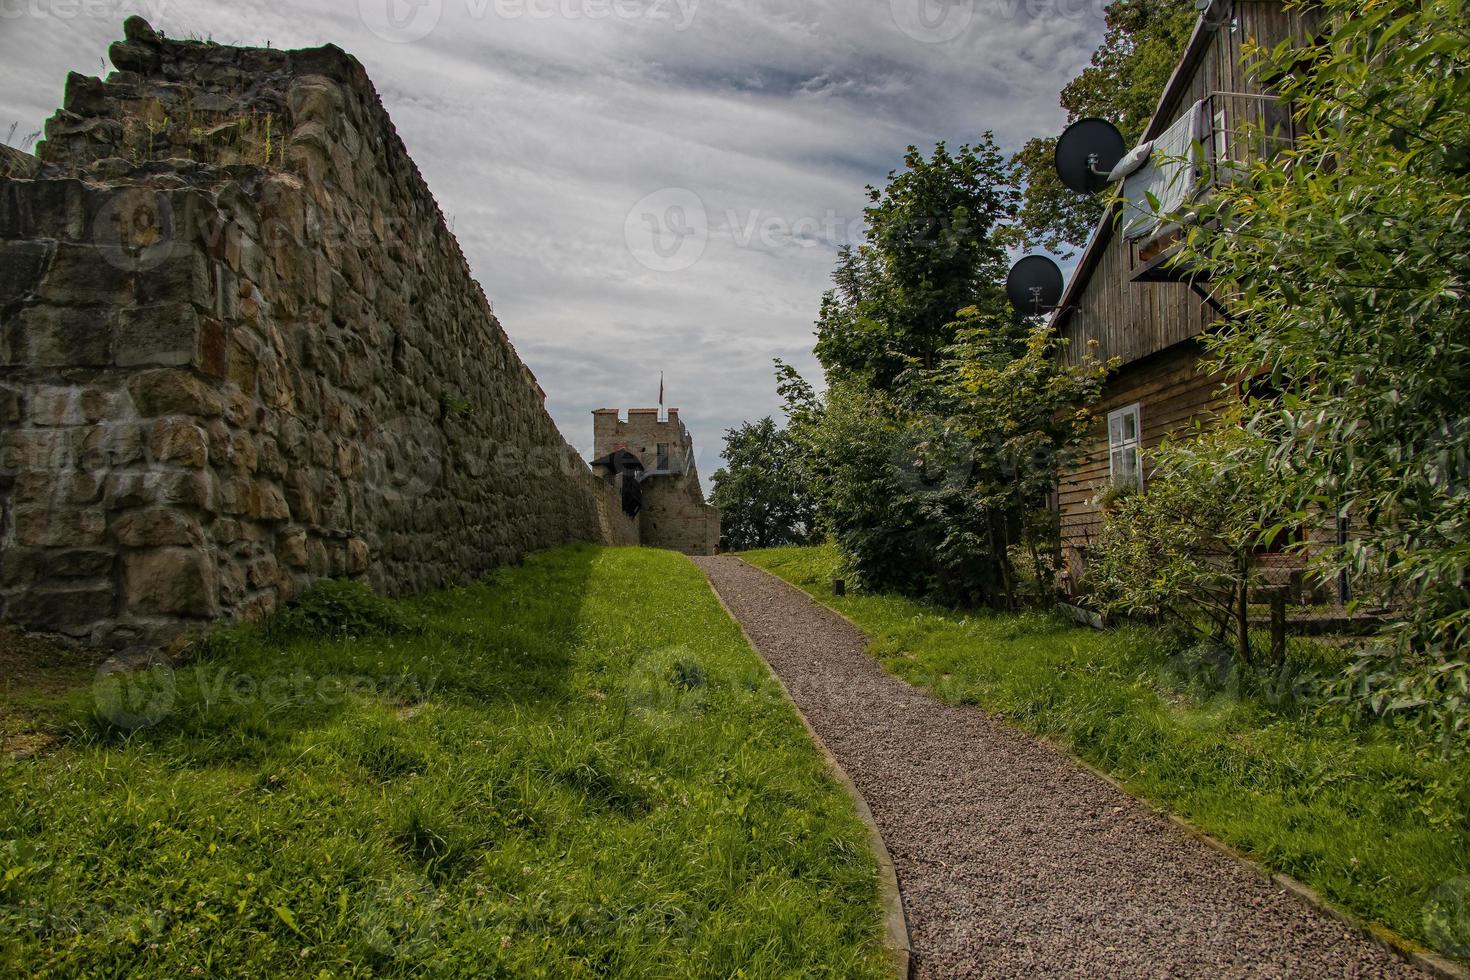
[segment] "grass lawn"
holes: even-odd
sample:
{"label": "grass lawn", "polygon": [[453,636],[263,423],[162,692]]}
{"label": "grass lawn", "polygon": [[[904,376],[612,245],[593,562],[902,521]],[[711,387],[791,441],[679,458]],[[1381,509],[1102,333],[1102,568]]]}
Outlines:
{"label": "grass lawn", "polygon": [[831,546],[751,552],[744,558],[781,576],[852,619],[872,637],[872,653],[893,673],[949,702],[978,705],[1067,746],[1077,755],[1113,774],[1137,793],[1186,818],[1273,868],[1303,880],[1346,909],[1447,954],[1470,958],[1470,766],[1418,749],[1385,725],[1352,731],[1309,706],[1283,709],[1224,690],[1205,696],[1190,684],[1151,634],[1139,628],[1103,633],[1073,627],[1046,613],[966,615],[895,597],[832,594],[839,556]]}
{"label": "grass lawn", "polygon": [[54,689],[5,690],[4,710],[56,735],[48,750],[0,768],[0,975],[207,976],[886,977],[874,865],[862,827],[798,720],[690,561],[668,552],[577,547],[536,557],[490,581],[402,603],[373,602],[339,589],[266,626],[224,635],[193,660],[124,681],[112,677],[59,698]]}

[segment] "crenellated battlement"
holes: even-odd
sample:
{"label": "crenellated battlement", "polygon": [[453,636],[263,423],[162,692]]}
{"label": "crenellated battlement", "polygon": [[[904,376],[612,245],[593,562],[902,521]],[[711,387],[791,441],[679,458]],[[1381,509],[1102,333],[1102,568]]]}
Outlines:
{"label": "crenellated battlement", "polygon": [[698,474],[693,440],[677,409],[635,408],[623,413],[616,408],[594,410],[594,459],[604,459],[623,450],[634,454],[643,465],[644,509],[639,518],[643,543],[698,554],[713,554],[719,540],[719,511],[706,503]]}

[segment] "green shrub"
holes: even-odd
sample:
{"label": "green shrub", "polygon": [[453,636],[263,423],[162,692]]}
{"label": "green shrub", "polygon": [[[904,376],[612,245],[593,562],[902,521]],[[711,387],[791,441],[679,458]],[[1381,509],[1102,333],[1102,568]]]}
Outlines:
{"label": "green shrub", "polygon": [[1144,491],[1113,495],[1104,511],[1103,529],[1090,554],[1088,574],[1094,589],[1092,601],[1104,612],[1172,623],[1178,629],[1232,642],[1239,657],[1248,664],[1252,659],[1248,613],[1249,591],[1263,584],[1255,553],[1274,534],[1270,527],[1273,503],[1280,496],[1280,484],[1260,469],[1239,462],[1254,448],[1238,428],[1227,424],[1188,442],[1167,442],[1154,452],[1154,469]]}
{"label": "green shrub", "polygon": [[365,637],[410,633],[419,630],[419,624],[393,602],[378,595],[365,585],[357,581],[332,579],[318,582],[269,620],[263,627],[272,639]]}

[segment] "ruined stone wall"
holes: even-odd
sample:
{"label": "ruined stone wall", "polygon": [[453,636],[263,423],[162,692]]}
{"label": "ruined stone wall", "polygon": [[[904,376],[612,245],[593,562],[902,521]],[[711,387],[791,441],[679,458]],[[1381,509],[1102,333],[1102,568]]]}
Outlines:
{"label": "ruined stone wall", "polygon": [[106,81],[71,75],[63,109],[48,123],[37,166],[9,160],[0,179],[0,618],[108,645],[153,642],[208,620],[262,615],[322,576],[357,576],[393,595],[474,577],[536,549],[577,541],[637,542],[637,527],[556,430],[534,378],[519,360],[359,63],[335,47],[287,52],[165,40],[135,17],[110,53],[116,70]]}

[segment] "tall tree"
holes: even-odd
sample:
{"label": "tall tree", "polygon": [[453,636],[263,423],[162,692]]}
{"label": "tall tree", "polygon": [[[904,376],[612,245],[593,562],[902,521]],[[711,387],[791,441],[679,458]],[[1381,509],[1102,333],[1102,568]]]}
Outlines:
{"label": "tall tree", "polygon": [[[1116,124],[1130,144],[1140,137],[1199,17],[1194,0],[1113,0],[1106,9],[1107,32],[1087,67],[1061,90],[1060,105],[1067,110],[1068,123],[1087,117],[1101,117]],[[1012,159],[1017,181],[1025,186],[1016,231],[1021,242],[1063,254],[1084,244],[1103,212],[1102,198],[1078,195],[1061,184],[1054,167],[1055,136],[1032,138]]]}
{"label": "tall tree", "polygon": [[811,537],[815,509],[807,495],[796,445],[789,434],[768,416],[755,423],[747,422],[725,433],[726,466],[713,474],[712,502],[722,510],[722,546],[730,551],[803,543]]}
{"label": "tall tree", "polygon": [[954,341],[953,323],[959,311],[978,302],[999,302],[1006,256],[997,232],[1013,215],[1016,201],[1003,158],[989,132],[977,144],[961,146],[954,154],[941,142],[928,159],[914,147],[908,147],[904,170],[891,172],[885,188],[868,187],[867,231],[864,243],[841,252],[832,289],[824,299],[818,323],[816,353],[831,380],[839,378],[859,380],[889,390],[911,362],[932,368],[940,351]]}

